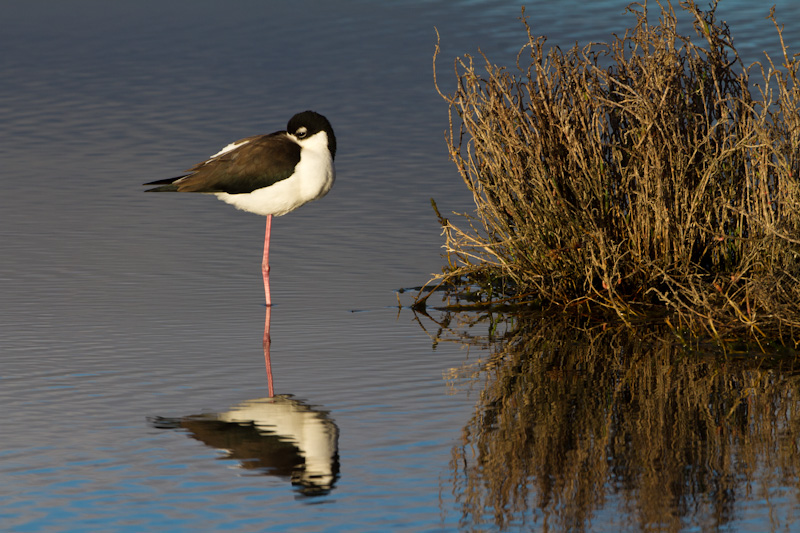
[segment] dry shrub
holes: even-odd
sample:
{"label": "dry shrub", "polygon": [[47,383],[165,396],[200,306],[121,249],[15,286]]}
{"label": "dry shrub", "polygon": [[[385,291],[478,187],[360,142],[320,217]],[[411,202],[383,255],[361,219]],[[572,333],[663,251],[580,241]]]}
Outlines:
{"label": "dry shrub", "polygon": [[[786,51],[780,27],[770,12],[784,54],[778,65],[767,55],[763,62],[744,67],[733,45],[729,27],[715,19],[716,1],[704,12],[691,0],[679,4],[692,20],[700,45],[677,33],[677,15],[671,4],[658,2],[657,18],[645,2],[628,6],[637,23],[621,37],[564,51],[556,47],[545,50],[545,38],[534,36],[522,10],[528,41],[517,57],[516,73],[491,63],[484,55],[481,70],[472,56],[455,59],[456,89],[445,95],[437,78],[437,88],[450,105],[449,153],[474,198],[478,210],[458,224],[442,217],[449,266],[435,282],[479,285],[485,303],[509,299],[546,305],[601,307],[625,320],[660,309],[671,313],[673,322],[720,337],[727,332],[795,339],[800,320],[800,187],[800,121],[797,59]],[[760,75],[758,85],[749,80],[752,73]]]}

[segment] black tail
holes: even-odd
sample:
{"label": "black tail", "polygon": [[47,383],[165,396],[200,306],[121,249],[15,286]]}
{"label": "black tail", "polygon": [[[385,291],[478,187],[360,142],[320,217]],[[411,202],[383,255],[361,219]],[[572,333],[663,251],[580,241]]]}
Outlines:
{"label": "black tail", "polygon": [[185,176],[180,176],[172,178],[164,179],[146,183],[142,185],[148,186],[151,185],[161,185],[161,186],[145,190],[144,192],[178,192],[178,186],[174,183]]}

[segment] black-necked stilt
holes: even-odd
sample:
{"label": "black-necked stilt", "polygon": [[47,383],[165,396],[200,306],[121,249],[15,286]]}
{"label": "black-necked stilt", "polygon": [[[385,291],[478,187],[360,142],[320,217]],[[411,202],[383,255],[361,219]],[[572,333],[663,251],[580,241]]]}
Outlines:
{"label": "black-necked stilt", "polygon": [[339,472],[338,440],[339,430],[335,422],[327,412],[286,395],[280,395],[275,397],[247,400],[222,413],[206,413],[175,418],[149,417],[149,423],[157,429],[185,429],[188,435],[208,445],[223,450],[226,458],[240,460],[240,468],[259,471],[264,474],[289,478],[302,495],[315,496],[326,494],[334,488]]}
{"label": "black-necked stilt", "polygon": [[306,111],[292,116],[285,131],[245,138],[228,145],[205,161],[194,166],[183,175],[173,178],[151,182],[144,185],[160,185],[144,192],[193,192],[214,194],[220,199],[240,209],[267,216],[262,268],[267,307],[271,305],[268,258],[272,216],[281,216],[328,193],[335,180],[334,160],[336,149],[336,141],[332,127],[325,117],[313,111]]}

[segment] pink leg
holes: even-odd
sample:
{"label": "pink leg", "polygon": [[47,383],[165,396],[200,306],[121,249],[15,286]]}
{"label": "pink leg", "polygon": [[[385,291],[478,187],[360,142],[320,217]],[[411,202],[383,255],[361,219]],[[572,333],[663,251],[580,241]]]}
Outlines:
{"label": "pink leg", "polygon": [[270,333],[271,311],[271,298],[269,280],[269,246],[271,230],[272,215],[267,215],[265,237],[262,266],[262,272],[265,292],[266,310],[265,327],[263,341],[263,346],[268,383],[268,391],[270,399],[274,396],[273,381],[270,356],[271,338]]}
{"label": "pink leg", "polygon": [[271,229],[272,215],[268,215],[266,218],[266,226],[264,246],[262,265],[262,273],[265,291],[266,305],[269,309],[271,305],[271,298],[269,280],[269,273],[270,269],[269,264],[269,249]]}
{"label": "pink leg", "polygon": [[263,346],[268,382],[268,392],[271,399],[274,395],[273,382],[273,378],[271,366],[270,351],[271,341],[270,332],[271,310],[271,306],[267,305],[266,310],[265,329],[264,331]]}

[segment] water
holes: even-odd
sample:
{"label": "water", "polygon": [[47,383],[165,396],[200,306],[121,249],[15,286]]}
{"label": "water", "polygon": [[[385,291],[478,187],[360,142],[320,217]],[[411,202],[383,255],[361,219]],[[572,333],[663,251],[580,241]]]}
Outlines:
{"label": "water", "polygon": [[[445,152],[447,110],[432,86],[431,65],[436,26],[442,38],[441,74],[446,89],[451,57],[481,49],[497,62],[511,64],[523,37],[518,7],[501,2],[290,3],[136,2],[86,2],[2,3],[0,26],[1,221],[0,228],[0,400],[4,406],[0,471],[0,524],[8,531],[446,531],[500,528],[489,506],[476,518],[457,487],[462,473],[451,465],[480,402],[482,384],[452,386],[442,377],[489,352],[457,342],[433,343],[407,308],[398,309],[395,289],[422,284],[441,267],[441,236],[428,199],[435,197],[442,212],[470,210],[470,199]],[[329,117],[338,136],[337,183],[328,197],[274,222],[272,251],[272,358],[276,389],[317,432],[305,442],[295,425],[264,421],[241,425],[243,405],[262,405],[267,390],[261,350],[264,310],[259,267],[264,220],[206,197],[141,194],[143,182],[172,176],[239,137],[282,129],[292,112],[313,108]],[[533,25],[559,45],[602,39],[625,28],[624,1],[541,3],[527,6]],[[741,496],[721,529],[790,529],[797,505],[796,476],[789,476],[764,495]],[[721,7],[748,62],[775,45],[764,6],[733,0]],[[593,509],[592,529],[611,529],[625,521],[627,500],[610,494],[605,504]],[[336,445],[313,453],[331,470],[315,470],[321,488],[311,490],[299,480],[313,445],[332,441]],[[777,3],[787,42],[797,42],[800,7],[787,0]],[[527,522],[509,521],[509,528],[557,529],[533,504]],[[714,522],[693,514],[681,527],[707,530]],[[287,462],[279,461],[262,450],[280,449]]]}

